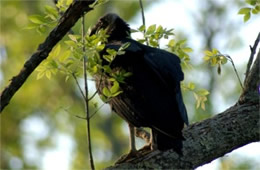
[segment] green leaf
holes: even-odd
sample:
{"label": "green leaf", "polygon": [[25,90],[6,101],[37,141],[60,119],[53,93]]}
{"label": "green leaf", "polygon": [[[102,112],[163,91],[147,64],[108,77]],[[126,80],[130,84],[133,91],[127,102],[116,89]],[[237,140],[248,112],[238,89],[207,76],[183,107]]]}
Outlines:
{"label": "green leaf", "polygon": [[67,0],[66,3],[67,7],[68,6],[74,1],[72,0]]}
{"label": "green leaf", "polygon": [[220,52],[215,48],[214,47],[212,51],[213,55],[216,55]]}
{"label": "green leaf", "polygon": [[142,32],[146,29],[145,25],[140,26],[138,29],[141,33]]}
{"label": "green leaf", "polygon": [[239,14],[246,14],[250,13],[251,9],[252,8],[245,7],[247,8],[241,8],[238,13]]}
{"label": "green leaf", "polygon": [[46,5],[45,7],[44,7],[47,14],[52,15],[56,18],[58,17],[58,12],[54,7]]}
{"label": "green leaf", "polygon": [[125,77],[129,77],[133,74],[130,72],[126,72],[126,74],[125,72],[123,76]]}
{"label": "green leaf", "polygon": [[251,13],[248,13],[244,15],[244,22],[246,22],[250,19],[251,15]]}
{"label": "green leaf", "polygon": [[65,82],[67,82],[70,77],[68,74],[65,78]]}
{"label": "green leaf", "polygon": [[197,94],[201,96],[205,96],[209,94],[208,90],[204,89],[201,89],[197,91]]}
{"label": "green leaf", "polygon": [[51,56],[56,57],[60,54],[61,47],[59,43],[56,48],[55,48],[51,54]]}
{"label": "green leaf", "polygon": [[159,25],[156,30],[156,33],[163,33],[163,27],[160,25]]}
{"label": "green leaf", "polygon": [[59,58],[59,61],[63,62],[71,55],[71,51],[70,50],[66,50]]}
{"label": "green leaf", "polygon": [[120,87],[119,88],[119,84],[116,80],[115,82],[114,80],[113,85],[110,90],[111,93],[113,94],[117,92],[118,92]]}
{"label": "green leaf", "polygon": [[100,95],[100,99],[105,103],[107,103],[109,99],[105,96],[104,95]]}
{"label": "green leaf", "polygon": [[139,32],[139,31],[135,29],[131,29],[131,33],[134,33]]}
{"label": "green leaf", "polygon": [[77,37],[75,35],[69,34],[68,36],[72,41],[77,42]]}
{"label": "green leaf", "polygon": [[115,97],[124,92],[122,91],[118,91],[115,93],[113,93],[111,97]]}
{"label": "green leaf", "polygon": [[255,9],[253,9],[252,12],[254,14],[258,14],[259,12],[259,10]]}
{"label": "green leaf", "polygon": [[36,24],[45,24],[46,22],[46,20],[43,16],[39,15],[31,15],[33,16],[29,16],[29,20],[32,22]]}
{"label": "green leaf", "polygon": [[44,74],[43,70],[41,73],[40,71],[37,75],[37,80],[41,79],[44,75]]}
{"label": "green leaf", "polygon": [[46,70],[45,74],[48,79],[50,80],[51,78],[51,71],[50,70]]}
{"label": "green leaf", "polygon": [[173,47],[175,44],[175,40],[173,39],[171,39],[168,44],[169,47]]}
{"label": "green leaf", "polygon": [[122,45],[121,46],[119,49],[119,51],[122,51],[126,49],[130,46],[130,44],[132,43],[128,42],[126,43],[125,43]]}
{"label": "green leaf", "polygon": [[149,26],[146,32],[146,35],[149,35],[154,33],[156,29],[156,24]]}
{"label": "green leaf", "polygon": [[188,53],[193,51],[193,49],[188,47],[184,47],[186,48],[182,48],[183,52],[187,52]]}
{"label": "green leaf", "polygon": [[206,61],[210,60],[210,56],[206,55],[208,56],[204,56],[203,59]]}
{"label": "green leaf", "polygon": [[181,46],[185,44],[187,41],[185,38],[184,40],[177,41],[179,42],[177,44]]}
{"label": "green leaf", "polygon": [[213,53],[211,51],[207,50],[203,52],[205,53],[204,54],[208,56],[213,56]]}
{"label": "green leaf", "polygon": [[109,49],[109,48],[105,51],[109,54],[115,56],[117,53],[117,51],[113,49]]}
{"label": "green leaf", "polygon": [[119,51],[118,50],[117,55],[124,55],[125,53],[125,51]]}
{"label": "green leaf", "polygon": [[66,44],[71,47],[75,46],[76,45],[74,41],[68,40],[69,41],[65,41],[65,45]]}
{"label": "green leaf", "polygon": [[191,81],[188,85],[188,87],[190,90],[194,90],[195,88],[195,84],[192,82]]}
{"label": "green leaf", "polygon": [[105,86],[102,90],[103,95],[107,97],[111,97],[111,94],[108,88],[106,87]]}
{"label": "green leaf", "polygon": [[113,61],[111,60],[113,60],[111,55],[103,55],[103,58],[110,63]]}

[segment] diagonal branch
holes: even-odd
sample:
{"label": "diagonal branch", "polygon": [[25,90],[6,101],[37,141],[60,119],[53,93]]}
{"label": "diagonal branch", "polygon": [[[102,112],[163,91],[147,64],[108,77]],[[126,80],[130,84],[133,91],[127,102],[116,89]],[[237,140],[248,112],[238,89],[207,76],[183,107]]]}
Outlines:
{"label": "diagonal branch", "polygon": [[83,1],[75,0],[66,11],[62,17],[61,18],[59,23],[50,33],[43,43],[39,45],[38,49],[37,50],[25,63],[19,74],[15,76],[11,79],[11,81],[7,87],[2,91],[0,98],[1,103],[0,104],[0,113],[2,112],[4,108],[8,105],[11,99],[14,95],[24,83],[26,80],[30,75],[42,61],[48,57],[48,55],[52,49],[65,35],[77,21],[82,15],[83,13],[88,12],[93,9],[88,6],[91,4],[96,0],[85,0]]}
{"label": "diagonal branch", "polygon": [[144,156],[138,158],[129,162],[116,165],[106,168],[109,169],[169,169],[193,169],[210,162],[219,157],[223,156],[223,155],[249,143],[259,141],[259,111],[258,113],[259,104],[253,105],[247,104],[233,106],[224,112],[215,116],[215,117],[199,122],[193,124],[184,129],[183,134],[186,140],[183,143],[183,156],[180,156],[172,150],[170,150],[163,152],[156,151]]}

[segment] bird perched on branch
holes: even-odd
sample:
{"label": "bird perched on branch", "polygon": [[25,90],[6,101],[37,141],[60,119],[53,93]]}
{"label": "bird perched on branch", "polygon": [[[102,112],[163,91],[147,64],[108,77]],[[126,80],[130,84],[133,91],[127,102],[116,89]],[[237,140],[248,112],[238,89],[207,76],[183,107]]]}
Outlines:
{"label": "bird perched on branch", "polygon": [[[151,128],[152,133],[150,149],[152,150],[157,149],[162,150],[173,149],[180,154],[182,153],[182,142],[184,139],[182,132],[185,123],[188,125],[188,119],[186,109],[182,97],[180,86],[180,82],[184,79],[184,75],[181,69],[180,60],[177,56],[169,52],[157,48],[153,48],[142,44],[130,38],[130,29],[128,24],[117,15],[112,13],[109,13],[101,18],[91,31],[91,35],[102,29],[106,30],[106,34],[109,36],[105,48],[101,54],[105,54],[107,48],[117,50],[125,43],[130,43],[129,47],[125,49],[125,54],[116,57],[111,64],[112,70],[117,70],[121,68],[133,74],[125,80],[125,83],[120,83],[120,87],[123,92],[109,101],[109,103],[114,111],[126,121],[128,122],[130,129],[130,155],[135,155],[137,152],[135,147],[134,132],[134,127],[147,127]],[[99,89],[99,93],[102,93],[102,88],[110,84],[108,79],[104,78],[103,80],[96,80],[97,86]]]}

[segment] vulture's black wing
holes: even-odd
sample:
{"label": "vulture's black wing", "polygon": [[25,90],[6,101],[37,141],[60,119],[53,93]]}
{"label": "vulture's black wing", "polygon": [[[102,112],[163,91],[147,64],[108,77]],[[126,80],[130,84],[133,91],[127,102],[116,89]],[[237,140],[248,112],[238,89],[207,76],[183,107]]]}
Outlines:
{"label": "vulture's black wing", "polygon": [[174,96],[175,96],[178,106],[178,108],[182,118],[186,125],[188,125],[188,118],[185,106],[183,102],[180,86],[180,82],[184,79],[184,75],[181,68],[180,61],[179,57],[173,54],[163,50],[152,48],[146,46],[146,53],[144,53],[144,58],[145,60],[149,66],[165,85],[165,88]]}

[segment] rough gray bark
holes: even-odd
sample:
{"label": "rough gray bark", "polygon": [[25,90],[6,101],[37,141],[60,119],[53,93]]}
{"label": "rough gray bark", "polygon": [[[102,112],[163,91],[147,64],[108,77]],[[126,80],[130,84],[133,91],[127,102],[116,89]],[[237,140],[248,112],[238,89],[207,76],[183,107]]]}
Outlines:
{"label": "rough gray bark", "polygon": [[13,77],[11,80],[10,84],[3,90],[0,96],[0,114],[6,105],[7,106],[13,96],[19,89],[30,75],[43,60],[47,58],[49,54],[52,49],[66,34],[82,15],[85,12],[91,11],[89,10],[93,9],[88,6],[93,3],[95,0],[75,0],[66,11],[63,16],[62,16],[58,25],[51,31],[49,35],[42,44],[40,44],[37,50],[25,63],[23,67],[18,75]]}
{"label": "rough gray bark", "polygon": [[192,169],[210,162],[215,159],[224,155],[240,147],[250,143],[260,141],[260,135],[259,94],[258,90],[260,73],[259,70],[260,52],[259,50],[257,57],[251,70],[245,81],[245,89],[237,103],[223,112],[209,119],[190,125],[183,130],[183,134],[186,139],[183,144],[183,157],[176,154],[172,149],[165,152],[156,151],[142,157],[133,160],[129,162],[109,167],[106,169],[181,169]]}

